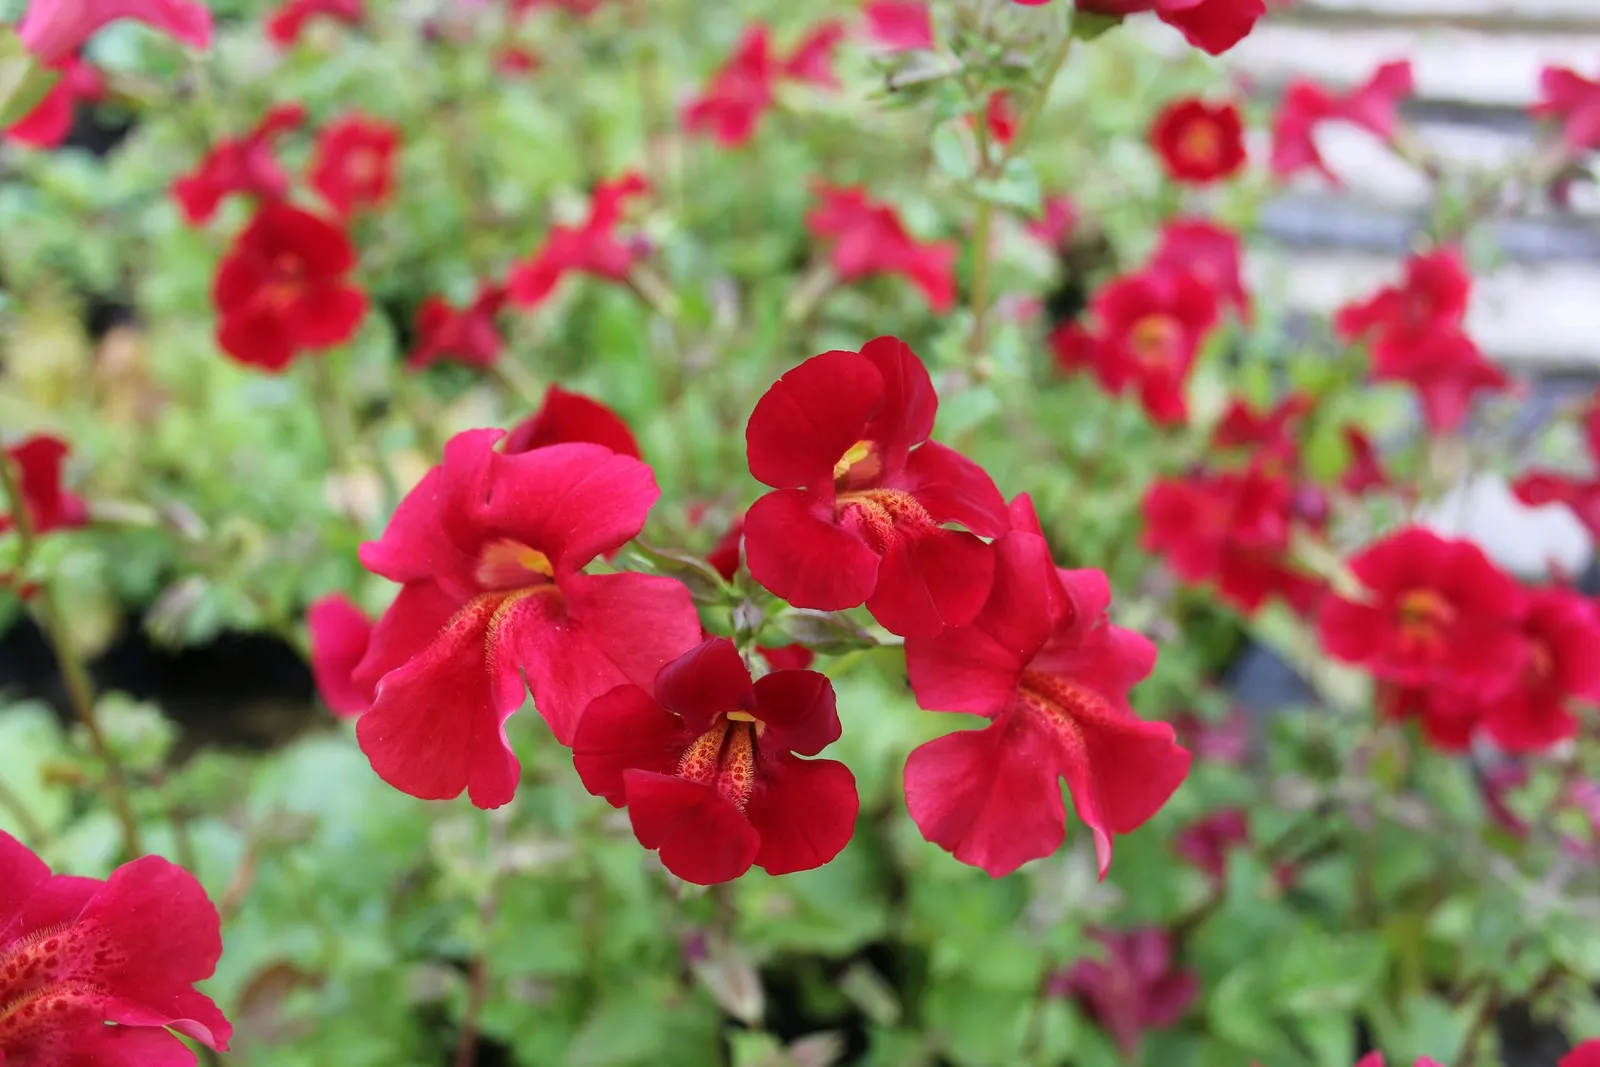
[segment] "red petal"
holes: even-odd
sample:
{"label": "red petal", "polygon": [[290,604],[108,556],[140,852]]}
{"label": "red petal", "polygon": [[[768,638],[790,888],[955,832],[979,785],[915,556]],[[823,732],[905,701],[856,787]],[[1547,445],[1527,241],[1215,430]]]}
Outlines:
{"label": "red petal", "polygon": [[682,717],[690,730],[697,734],[707,729],[718,715],[734,710],[755,711],[756,697],[749,671],[732,641],[726,638],[712,638],[702,642],[662,667],[654,680],[654,695],[664,709]]}
{"label": "red petal", "polygon": [[855,779],[846,765],[832,760],[801,760],[782,752],[761,758],[754,787],[744,814],[761,839],[755,863],[774,876],[817,868],[833,859],[850,842],[859,808]]}
{"label": "red petal", "polygon": [[318,691],[324,701],[335,714],[343,716],[358,716],[370,706],[373,694],[372,686],[361,686],[353,681],[352,674],[366,655],[374,631],[373,621],[351,601],[340,593],[318,599],[308,608],[307,621],[311,646],[311,664]]}
{"label": "red petal", "polygon": [[1159,18],[1180,30],[1190,44],[1214,56],[1226,52],[1251,32],[1256,21],[1267,12],[1264,0],[1205,0],[1205,2],[1181,11],[1160,13]]}
{"label": "red petal", "polygon": [[889,470],[898,470],[911,449],[927,440],[932,431],[937,413],[938,399],[926,367],[906,343],[892,336],[882,336],[866,342],[859,354],[871,362],[883,380],[882,402],[861,437],[878,443],[882,449],[884,466]]}
{"label": "red petal", "polygon": [[[360,561],[369,571],[396,582],[437,581],[443,591],[460,602],[468,600],[478,591],[475,557],[458,546],[446,533],[440,514],[440,498],[445,481],[443,467],[435,467],[402,499],[380,540],[363,543],[360,548]],[[487,438],[481,447],[490,449],[499,431],[479,430],[456,435],[447,446],[447,451],[470,446],[469,435]]]}
{"label": "red petal", "polygon": [[344,343],[354,336],[366,314],[368,304],[366,295],[359,289],[349,286],[328,286],[313,289],[304,294],[294,307],[293,327],[302,345],[312,348],[325,348]]}
{"label": "red petal", "polygon": [[561,743],[570,745],[578,720],[592,700],[626,681],[649,688],[662,667],[701,640],[700,622],[687,588],[666,577],[624,573],[601,575],[578,575],[562,580],[560,590],[566,599],[566,616],[537,627],[517,628],[517,659],[523,667],[539,711]]}
{"label": "red petal", "polygon": [[512,430],[503,445],[505,454],[514,454],[554,444],[574,442],[588,442],[603,445],[622,455],[640,458],[641,452],[633,435],[622,419],[604,405],[587,397],[552,385],[548,390],[539,411]]}
{"label": "red petal", "polygon": [[295,339],[286,321],[277,314],[253,313],[226,317],[219,323],[217,338],[219,347],[236,361],[257,367],[270,372],[278,372],[288,366],[297,353]]}
{"label": "red petal", "polygon": [[688,882],[707,886],[741,876],[753,864],[761,845],[759,836],[740,810],[710,786],[667,775],[638,770],[625,771],[626,800],[635,835],[645,848],[659,850],[661,862],[674,874]]}
{"label": "red petal", "polygon": [[1006,504],[994,482],[982,467],[954,450],[930,441],[912,451],[897,486],[911,492],[935,521],[959,523],[980,537],[992,538],[1004,533],[1009,526]]}
{"label": "red petal", "polygon": [[625,797],[624,772],[633,768],[666,775],[674,773],[687,747],[694,739],[694,732],[685,728],[683,721],[658,705],[647,690],[627,683],[593,699],[578,721],[572,745],[575,768],[588,792],[606,798],[613,806],[622,807]]}
{"label": "red petal", "polygon": [[831,610],[849,609],[863,604],[876,586],[879,558],[859,537],[819,516],[806,494],[795,490],[779,490],[760,497],[747,512],[745,526],[745,562],[756,581],[794,606]]}
{"label": "red petal", "polygon": [[899,539],[889,544],[878,569],[876,588],[865,604],[876,620],[892,633],[905,636],[933,637],[947,625],[958,626],[971,622],[986,602],[993,584],[994,558],[992,547],[968,533],[935,527],[916,536]]}
{"label": "red petal", "polygon": [[960,731],[927,742],[910,753],[904,770],[907,810],[925,838],[951,852],[957,860],[983,869],[993,877],[1001,877],[1032,860],[1052,854],[1065,839],[1065,812],[1059,779],[1062,757],[1056,737],[1037,726],[1027,714],[1005,715],[985,729]]}
{"label": "red petal", "polygon": [[1066,777],[1078,817],[1093,830],[1100,873],[1103,878],[1111,862],[1111,834],[1132,832],[1162,808],[1187,775],[1191,754],[1176,744],[1174,731],[1169,723],[1144,721],[1106,704],[1101,714],[1078,714],[1073,717],[1073,730],[1064,735],[1062,774]]}
{"label": "red petal", "polygon": [[766,728],[762,744],[806,756],[814,756],[840,737],[841,727],[837,713],[835,692],[828,678],[819,672],[797,669],[778,670],[755,681],[756,716]]}
{"label": "red petal", "polygon": [[383,676],[404,664],[434,641],[464,605],[463,601],[445,594],[435,582],[424,580],[406,584],[372,630],[363,657],[352,671],[351,682],[368,693],[367,706],[371,703],[372,693]]}
{"label": "red petal", "polygon": [[867,428],[885,402],[886,388],[882,375],[872,361],[855,352],[831,351],[813,357],[783,375],[757,402],[746,428],[749,468],[758,480],[777,489],[831,484],[834,466],[852,446],[865,437]]}
{"label": "red petal", "polygon": [[36,889],[50,877],[49,867],[17,839],[0,830],[0,935],[7,935],[8,928]]}
{"label": "red petal", "polygon": [[[467,604],[430,645],[382,678],[372,708],[357,721],[357,740],[379,777],[404,792],[423,799],[452,799],[467,789],[475,806],[497,808],[513,799],[520,767],[505,738],[503,723],[524,701],[514,658],[497,648],[506,613],[520,614],[528,608],[514,597],[485,595]],[[520,638],[521,626],[510,631]]]}
{"label": "red petal", "polygon": [[101,1019],[84,1020],[88,1025],[64,1024],[60,1039],[66,1047],[61,1049],[62,1058],[49,1061],[68,1067],[195,1067],[195,1054],[175,1036],[163,1029],[146,1027],[159,1025],[140,1023],[106,1027]]}

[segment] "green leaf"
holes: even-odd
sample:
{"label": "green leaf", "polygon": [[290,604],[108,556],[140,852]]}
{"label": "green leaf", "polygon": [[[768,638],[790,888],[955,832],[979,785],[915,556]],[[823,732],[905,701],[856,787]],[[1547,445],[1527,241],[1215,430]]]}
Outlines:
{"label": "green leaf", "polygon": [[0,782],[25,814],[22,818],[6,804],[0,804],[0,828],[39,848],[44,842],[27,840],[25,821],[47,834],[62,827],[70,809],[71,797],[69,789],[51,782],[48,768],[52,762],[63,758],[63,737],[51,712],[42,704],[29,703],[0,708]]}
{"label": "green leaf", "polygon": [[965,183],[973,177],[976,164],[960,126],[950,121],[934,131],[930,145],[936,164],[941,172],[958,183]]}
{"label": "green leaf", "polygon": [[1071,34],[1080,41],[1092,41],[1121,24],[1124,16],[1116,15],[1101,15],[1077,9],[1073,14],[1071,22]]}
{"label": "green leaf", "polygon": [[61,76],[60,72],[52,70],[42,65],[25,49],[12,26],[0,26],[0,130],[27,116],[48,93]]}
{"label": "green leaf", "polygon": [[979,197],[997,205],[1015,209],[1037,218],[1042,212],[1042,190],[1038,177],[1031,164],[1025,158],[1015,157],[1007,161],[1003,172],[999,178],[977,182],[974,189]]}
{"label": "green leaf", "polygon": [[1274,1002],[1291,1015],[1313,1014],[1353,1010],[1380,979],[1386,962],[1385,945],[1375,934],[1329,934],[1303,927],[1279,952]]}

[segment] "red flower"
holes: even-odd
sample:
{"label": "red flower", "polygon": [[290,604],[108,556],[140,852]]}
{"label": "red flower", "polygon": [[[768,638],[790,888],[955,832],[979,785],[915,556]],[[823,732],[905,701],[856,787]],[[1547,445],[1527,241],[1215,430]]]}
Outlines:
{"label": "red flower", "polygon": [[172,191],[186,222],[193,226],[204,224],[214,215],[222,200],[236,192],[266,201],[283,199],[289,191],[289,179],[273,154],[273,143],[281,134],[300,127],[306,114],[299,104],[278,104],[271,107],[256,128],[243,137],[226,139],[217,143],[194,170],[174,181]]}
{"label": "red flower", "polygon": [[1179,30],[1190,44],[1213,55],[1219,55],[1230,49],[1251,32],[1256,21],[1267,12],[1264,0],[1076,0],[1078,10],[1099,14],[1118,16],[1152,11],[1164,22]]}
{"label": "red flower", "polygon": [[569,745],[583,710],[594,697],[624,683],[646,683],[669,660],[700,639],[699,621],[686,588],[671,579],[628,573],[588,575],[581,570],[598,555],[616,549],[637,534],[659,492],[649,468],[637,460],[588,443],[559,444],[509,456],[494,451],[498,430],[473,430],[456,435],[446,446],[444,460],[402,501],[382,539],[361,546],[365,567],[404,586],[375,629],[370,650],[353,676],[357,685],[376,684],[377,699],[356,725],[358,741],[380,778],[416,797],[447,800],[467,790],[478,807],[503,806],[515,793],[520,766],[505,739],[504,722],[524,702],[528,690],[559,742]]}
{"label": "red flower", "polygon": [[1431,433],[1452,433],[1458,429],[1469,413],[1473,395],[1480,391],[1499,392],[1509,388],[1510,380],[1500,368],[1483,356],[1475,343],[1458,328],[1451,327],[1433,334],[1416,347],[1407,349],[1390,348],[1374,359],[1374,377],[1378,380],[1400,381],[1411,385],[1418,394],[1427,427]]}
{"label": "red flower", "polygon": [[378,207],[387,201],[393,192],[396,153],[399,148],[399,131],[394,127],[357,114],[350,114],[327,124],[319,133],[309,173],[310,183],[339,215],[347,216],[359,209]]}
{"label": "red flower", "polygon": [[1081,355],[1088,359],[1102,387],[1113,394],[1135,389],[1148,416],[1160,425],[1182,423],[1188,416],[1183,390],[1201,343],[1217,321],[1218,295],[1194,273],[1148,270],[1114,279],[1098,291],[1090,304],[1099,325],[1091,343],[1069,336],[1052,339],[1058,347],[1070,341],[1082,346]]}
{"label": "red flower", "polygon": [[1349,455],[1349,460],[1339,483],[1346,493],[1359,496],[1371,489],[1388,487],[1389,481],[1370,439],[1359,429],[1347,426],[1342,431]]}
{"label": "red flower", "polygon": [[1248,814],[1241,808],[1224,808],[1185,826],[1174,838],[1174,848],[1179,856],[1205,873],[1213,883],[1221,883],[1225,877],[1228,853],[1249,841]]}
{"label": "red flower", "polygon": [[[865,604],[877,620],[894,634],[931,636],[945,626],[971,622],[988,596],[993,567],[992,549],[978,538],[998,536],[1008,525],[1004,500],[983,469],[951,449],[928,440],[939,403],[926,369],[907,345],[892,336],[869,341],[860,352],[834,351],[815,356],[782,376],[756,404],[745,433],[751,474],[775,490],[758,499],[746,513],[746,563],[757,582],[797,607],[839,610]],[[945,527],[960,522],[965,532]]]}
{"label": "red flower", "polygon": [[1522,673],[1508,694],[1485,703],[1482,727],[1501,749],[1511,752],[1535,752],[1576,735],[1579,723],[1567,703],[1574,699],[1593,701],[1600,698],[1600,623],[1591,604],[1576,593],[1558,587],[1530,591],[1527,596],[1528,609],[1521,628],[1524,650]]}
{"label": "red flower", "polygon": [[332,712],[339,717],[356,717],[372,706],[374,687],[355,683],[353,675],[369,649],[374,626],[372,620],[348,598],[340,593],[320,598],[311,604],[306,615],[311,647],[311,665],[318,693]]}
{"label": "red flower", "polygon": [[933,49],[935,45],[933,23],[928,5],[920,0],[871,0],[862,7],[868,37],[889,52],[895,52]]}
{"label": "red flower", "polygon": [[1016,135],[1018,122],[1009,90],[1000,90],[990,94],[986,102],[983,121],[988,132],[995,144],[1002,146],[1010,146]]}
{"label": "red flower", "polygon": [[1397,61],[1380,66],[1369,80],[1345,95],[1334,94],[1312,81],[1298,78],[1287,87],[1272,129],[1271,168],[1280,179],[1285,179],[1307,167],[1314,168],[1332,183],[1339,184],[1339,179],[1328,169],[1317,148],[1314,137],[1316,127],[1326,121],[1345,121],[1366,129],[1386,141],[1392,140],[1398,120],[1399,102],[1413,92],[1413,76],[1410,61]]}
{"label": "red flower", "polygon": [[1398,722],[1417,721],[1427,745],[1443,753],[1460,753],[1468,750],[1480,724],[1483,708],[1469,695],[1449,689],[1412,687],[1384,684],[1379,686],[1377,696],[1378,709],[1385,718]]}
{"label": "red flower", "polygon": [[1363,666],[1378,679],[1413,688],[1440,688],[1471,694],[1480,702],[1499,698],[1517,679],[1525,658],[1518,627],[1527,612],[1527,599],[1517,583],[1494,566],[1474,543],[1442,538],[1420,527],[1407,527],[1364,549],[1349,560],[1350,570],[1366,589],[1360,601],[1334,595],[1323,599],[1317,625],[1322,646],[1333,658]]}
{"label": "red flower", "polygon": [[1205,283],[1222,304],[1233,307],[1241,320],[1248,324],[1252,319],[1251,301],[1242,281],[1242,253],[1240,241],[1236,234],[1207,220],[1180,218],[1168,222],[1163,228],[1160,242],[1150,261],[1150,269],[1160,271],[1186,271]]}
{"label": "red flower", "polygon": [[[69,449],[66,443],[52,436],[35,434],[0,452],[0,461],[15,463],[23,503],[33,532],[40,535],[57,529],[81,527],[88,523],[87,509],[81,498],[62,488],[62,468]],[[13,516],[0,512],[0,534],[15,526]]]}
{"label": "red flower", "polygon": [[1157,649],[1143,636],[1108,623],[1109,586],[1102,572],[1056,569],[1027,496],[1012,503],[1013,529],[995,542],[995,576],[990,599],[971,625],[948,627],[937,638],[908,637],[905,645],[910,683],[920,707],[985,716],[993,721],[985,729],[957,731],[924,744],[911,753],[904,772],[908,811],[926,838],[997,878],[1055,851],[1065,839],[1065,816],[1059,780],[1065,778],[1079,818],[1092,830],[1101,876],[1111,864],[1112,834],[1131,832],[1154,815],[1186,777],[1191,756],[1177,745],[1170,724],[1141,721],[1128,706],[1126,693],[1153,668]]}
{"label": "red flower", "polygon": [[691,132],[707,132],[723,147],[735,147],[750,141],[761,118],[772,103],[777,64],[772,54],[768,30],[763,24],[756,24],[746,29],[732,56],[713,76],[704,93],[685,106],[682,117],[685,128]]}
{"label": "red flower", "polygon": [[1558,1067],[1600,1067],[1600,1039],[1590,1039],[1580,1043],[1558,1061]]}
{"label": "red flower", "polygon": [[1270,474],[1258,464],[1243,472],[1199,473],[1180,479],[1161,479],[1152,484],[1143,501],[1144,528],[1140,543],[1146,550],[1164,555],[1173,572],[1187,583],[1215,582],[1220,598],[1244,613],[1254,613],[1269,599],[1280,596],[1298,612],[1308,612],[1322,593],[1322,583],[1290,566],[1288,550],[1294,513],[1294,494],[1288,479],[1281,474]]}
{"label": "red flower", "polygon": [[1568,148],[1575,154],[1600,147],[1600,81],[1585,78],[1569,68],[1550,66],[1541,71],[1541,98],[1529,111],[1535,116],[1559,119],[1563,122],[1563,135]]}
{"label": "red flower", "polygon": [[123,19],[135,20],[196,49],[209,48],[212,25],[211,15],[205,5],[195,0],[31,0],[17,30],[22,45],[43,64],[51,65],[74,54],[107,23]]}
{"label": "red flower", "polygon": [[509,274],[507,286],[511,300],[521,306],[533,306],[543,301],[568,272],[582,273],[617,282],[626,280],[634,263],[646,253],[640,242],[619,241],[615,232],[622,219],[626,202],[649,192],[648,181],[638,172],[627,172],[615,181],[597,183],[594,190],[588,217],[579,227],[557,224],[551,228],[544,247],[527,260],[515,265]]}
{"label": "red flower", "polygon": [[417,343],[407,358],[407,367],[414,372],[443,360],[450,360],[485,369],[493,366],[500,356],[503,342],[495,320],[507,297],[506,287],[484,282],[473,302],[465,309],[457,309],[442,297],[435,296],[425,299],[417,311],[415,322]]}
{"label": "red flower", "polygon": [[1221,718],[1214,720],[1208,719],[1195,712],[1182,712],[1172,720],[1178,742],[1191,751],[1197,760],[1229,766],[1241,766],[1248,756],[1250,744],[1250,723],[1248,714],[1235,707]]}
{"label": "red flower", "polygon": [[548,390],[539,410],[511,430],[501,449],[509,455],[557,444],[573,442],[586,442],[601,445],[620,455],[640,459],[641,454],[638,444],[625,422],[606,406],[585,396],[551,385]]}
{"label": "red flower", "polygon": [[662,864],[680,878],[701,885],[729,881],[756,865],[775,875],[817,868],[831,860],[850,840],[859,808],[854,778],[847,767],[838,761],[810,759],[841,735],[832,686],[825,676],[813,671],[780,669],[753,682],[732,641],[712,637],[660,669],[651,689],[625,684],[593,700],[579,722],[573,742],[574,764],[587,789],[618,807],[627,806],[636,836],[645,848],[658,850]]}
{"label": "red flower", "polygon": [[263,204],[220,264],[212,296],[219,312],[218,343],[235,360],[273,372],[281,371],[300,351],[326,349],[352,338],[367,310],[367,297],[346,278],[355,263],[355,254],[346,234],[333,223],[280,201]]}
{"label": "red flower", "polygon": [[1105,960],[1079,960],[1056,988],[1079,1001],[1091,1017],[1112,1037],[1127,1060],[1135,1060],[1145,1032],[1169,1028],[1178,1022],[1199,994],[1198,981],[1192,973],[1177,969],[1172,958],[1172,942],[1167,932],[1150,926],[1125,931],[1095,930],[1092,935],[1105,947]]}
{"label": "red flower", "polygon": [[1594,537],[1600,538],[1600,480],[1593,478],[1580,478],[1549,471],[1533,471],[1519,477],[1512,485],[1513,493],[1520,502],[1531,507],[1555,504],[1565,505]]}
{"label": "red flower", "polygon": [[1291,468],[1298,463],[1297,430],[1301,421],[1314,407],[1315,401],[1304,393],[1292,393],[1271,409],[1258,413],[1247,401],[1232,397],[1223,417],[1212,432],[1211,447],[1216,450],[1239,449],[1283,461],[1284,466]]}
{"label": "red flower", "polygon": [[76,106],[79,101],[96,102],[104,97],[105,81],[96,68],[69,55],[50,66],[60,72],[60,78],[33,109],[24,117],[5,129],[4,135],[7,140],[41,149],[58,147],[69,135],[75,118]]}
{"label": "red flower", "polygon": [[1232,176],[1242,168],[1246,161],[1242,119],[1237,108],[1231,102],[1213,106],[1198,98],[1185,98],[1172,102],[1157,115],[1150,132],[1150,139],[1168,174],[1176,181],[1191,184],[1209,184]]}
{"label": "red flower", "polygon": [[833,53],[844,38],[846,32],[843,22],[829,18],[817,24],[797,45],[789,57],[782,62],[780,72],[784,77],[830,89],[841,87],[833,68]]}
{"label": "red flower", "polygon": [[1072,200],[1063,194],[1044,198],[1042,218],[1028,221],[1026,228],[1031,235],[1042,242],[1053,247],[1063,245],[1069,240],[1077,226],[1078,213]]}
{"label": "red flower", "polygon": [[878,274],[901,274],[922,291],[933,311],[940,312],[950,309],[955,297],[954,265],[957,253],[955,245],[945,242],[920,242],[906,232],[894,207],[869,199],[863,187],[834,187],[819,182],[816,189],[821,203],[806,216],[807,229],[822,243],[829,246],[829,261],[839,280],[848,283]]}
{"label": "red flower", "polygon": [[286,49],[297,44],[306,23],[313,18],[320,16],[339,21],[348,25],[358,25],[365,16],[363,0],[288,0],[280,8],[268,17],[265,27],[267,37],[277,48]]}
{"label": "red flower", "polygon": [[146,856],[119,867],[106,881],[57,875],[19,841],[0,831],[0,1006],[0,1061],[11,1067],[175,1067],[195,1060],[169,1028],[215,1050],[225,1051],[232,1027],[211,1000],[192,987],[213,974],[222,950],[218,913],[193,875],[157,856]]}

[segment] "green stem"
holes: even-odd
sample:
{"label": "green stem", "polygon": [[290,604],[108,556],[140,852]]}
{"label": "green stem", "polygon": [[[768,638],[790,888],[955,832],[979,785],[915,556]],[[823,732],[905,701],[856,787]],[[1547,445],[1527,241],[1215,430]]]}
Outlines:
{"label": "green stem", "polygon": [[0,780],[0,807],[10,814],[25,843],[36,849],[43,847],[46,836],[44,830],[17,794]]}
{"label": "green stem", "polygon": [[[83,726],[93,751],[104,767],[107,796],[121,829],[124,847],[130,859],[143,854],[140,831],[129,801],[124,773],[108,744],[96,717],[96,702],[93,684],[84,659],[63,622],[64,617],[52,581],[40,581],[35,602],[36,610],[47,639],[55,651],[70,705],[76,717]],[[38,543],[14,464],[0,458],[0,479],[20,543],[19,571],[27,572]]]}
{"label": "green stem", "polygon": [[342,409],[338,406],[339,396],[327,362],[328,354],[318,354],[309,358],[314,406],[324,441],[327,466],[332,471],[347,471],[350,466],[350,425]]}

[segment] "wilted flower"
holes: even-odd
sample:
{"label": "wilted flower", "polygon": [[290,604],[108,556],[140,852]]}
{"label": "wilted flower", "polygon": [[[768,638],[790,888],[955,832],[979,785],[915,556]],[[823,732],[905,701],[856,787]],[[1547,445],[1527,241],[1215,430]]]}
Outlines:
{"label": "wilted flower", "polygon": [[1170,935],[1158,928],[1142,927],[1129,930],[1097,930],[1092,933],[1105,949],[1105,958],[1078,960],[1055,987],[1059,993],[1076,998],[1095,1021],[1112,1037],[1125,1057],[1134,1060],[1146,1032],[1175,1026],[1199,994],[1198,980],[1192,973],[1175,968]]}

